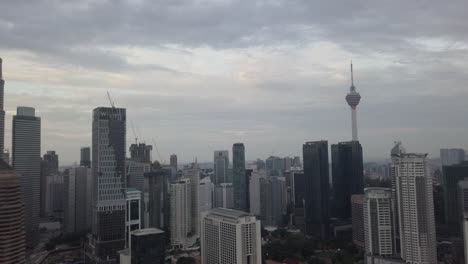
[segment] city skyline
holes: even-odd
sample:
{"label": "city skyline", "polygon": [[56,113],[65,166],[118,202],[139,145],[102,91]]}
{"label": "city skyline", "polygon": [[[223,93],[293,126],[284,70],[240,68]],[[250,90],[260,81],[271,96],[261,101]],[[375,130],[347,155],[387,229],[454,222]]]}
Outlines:
{"label": "city skyline", "polygon": [[[126,108],[141,140],[151,145],[154,138],[164,159],[168,162],[170,154],[177,153],[180,162],[191,162],[195,152],[199,161],[210,161],[214,149],[228,149],[234,141],[257,146],[247,153],[247,160],[274,155],[280,156],[300,154],[300,146],[304,141],[326,139],[331,143],[348,140],[351,127],[349,108],[342,99],[349,90],[349,61],[353,58],[356,87],[365,100],[359,105],[359,132],[365,161],[387,159],[386,151],[395,140],[401,140],[410,148],[436,156],[441,147],[468,147],[467,143],[459,145],[468,126],[461,121],[467,113],[463,99],[467,94],[464,58],[467,53],[467,37],[458,25],[463,22],[467,3],[459,2],[446,5],[437,1],[429,1],[426,5],[396,1],[389,3],[320,3],[312,1],[283,2],[183,1],[174,3],[142,1],[113,3],[103,2],[60,3],[39,1],[26,7],[16,2],[4,3],[2,9],[0,55],[4,59],[3,76],[5,80],[6,139],[11,138],[11,118],[17,105],[33,106],[43,119],[42,150],[54,149],[61,155],[62,165],[79,160],[79,147],[89,145],[91,135],[89,131],[91,111],[96,105],[109,106],[105,92],[110,91],[118,107]],[[133,133],[128,133],[126,142],[133,142]],[[421,10],[416,15],[407,10]],[[92,34],[84,29],[94,28]]]}

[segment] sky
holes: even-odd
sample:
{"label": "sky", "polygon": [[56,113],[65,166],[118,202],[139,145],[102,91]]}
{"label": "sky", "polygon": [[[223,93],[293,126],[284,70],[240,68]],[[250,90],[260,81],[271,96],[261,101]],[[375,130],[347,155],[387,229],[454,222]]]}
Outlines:
{"label": "sky", "polygon": [[247,160],[271,156],[302,156],[302,144],[307,141],[328,140],[330,144],[351,139],[350,110],[344,99],[350,87],[350,61],[353,60],[355,85],[362,98],[357,110],[359,136],[366,161],[377,161],[387,159],[394,141],[402,141],[407,151],[429,153],[431,157],[439,157],[439,149],[447,147],[468,148],[468,86],[468,35],[466,15],[468,0],[380,0],[331,1],[299,0],[105,0],[66,1],[54,0],[0,0],[0,56],[4,62],[6,126],[5,145],[11,147],[11,122],[17,106],[33,106],[42,123],[41,152],[57,150],[62,165],[79,161],[79,147],[91,145],[91,114],[94,107],[110,105],[106,92],[110,92],[115,105],[127,109],[127,145],[137,140],[151,144],[156,143],[159,154],[153,150],[153,157],[167,163],[171,154],[176,152],[181,162],[212,161],[214,150],[232,150],[232,143],[241,142],[245,144]]}

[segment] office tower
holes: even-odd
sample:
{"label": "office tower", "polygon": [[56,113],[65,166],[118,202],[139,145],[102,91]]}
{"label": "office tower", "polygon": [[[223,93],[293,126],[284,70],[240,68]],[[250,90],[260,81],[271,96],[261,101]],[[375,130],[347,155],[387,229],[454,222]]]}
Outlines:
{"label": "office tower", "polygon": [[229,157],[229,152],[226,150],[220,150],[218,151],[214,151],[214,173],[213,177],[212,182],[216,185],[229,182],[228,179]]}
{"label": "office tower", "polygon": [[23,199],[21,192],[20,180],[15,171],[5,162],[0,160],[0,242],[0,263],[9,264],[24,264],[26,248],[24,224],[24,214]]}
{"label": "office tower", "polygon": [[464,248],[463,252],[464,252],[465,263],[468,263],[468,179],[458,182],[458,196],[461,211],[459,217],[461,221],[462,225],[463,236],[464,244]]}
{"label": "office tower", "polygon": [[365,247],[364,230],[364,205],[365,195],[352,195],[351,198],[352,221],[352,236],[354,245],[362,249],[366,248]]}
{"label": "office tower", "polygon": [[416,263],[420,264],[425,263],[437,263],[436,250],[435,224],[434,215],[432,185],[432,181],[427,168],[427,154],[404,153],[401,150],[399,154],[392,151],[392,165],[395,176],[399,223],[399,229],[401,249],[401,257],[407,263]]}
{"label": "office tower", "polygon": [[177,154],[176,156],[176,154],[172,154],[170,157],[171,176],[171,182],[177,181],[176,180],[178,168]]}
{"label": "office tower", "polygon": [[86,167],[73,167],[75,168],[70,168],[68,174],[65,174],[64,179],[64,219],[63,223],[65,232],[70,233],[80,233],[88,230],[91,226],[91,212],[92,198],[91,190],[92,172],[90,168]]}
{"label": "office tower", "polygon": [[268,226],[275,226],[280,227],[284,226],[285,219],[286,213],[286,194],[285,177],[270,176],[272,177],[261,178],[259,181],[260,185],[260,218],[263,225]]}
{"label": "office tower", "polygon": [[40,118],[35,116],[35,109],[30,107],[17,107],[17,115],[13,116],[13,143],[12,141],[13,154],[12,165],[19,176],[24,200],[25,210],[25,221],[26,241],[28,247],[33,247],[38,243],[39,235],[38,230],[39,226],[40,204],[40,197],[41,153],[40,147],[41,145],[41,122]]}
{"label": "office tower", "polygon": [[182,179],[178,182],[170,184],[170,190],[169,188],[170,196],[170,228],[171,246],[175,248],[185,248],[186,246],[188,236],[190,236],[192,231],[191,199],[191,184],[189,179]]}
{"label": "office tower", "polygon": [[246,169],[245,172],[245,176],[246,200],[246,208],[245,210],[246,212],[250,212],[250,180],[251,178],[253,173],[253,169]]}
{"label": "office tower", "polygon": [[233,184],[231,183],[221,183],[220,185],[216,186],[215,187],[215,208],[218,207],[227,208],[231,209],[234,208],[234,191]]}
{"label": "office tower", "polygon": [[283,157],[283,171],[289,171],[291,168],[293,164],[293,159],[289,157],[285,157],[284,159]]}
{"label": "office tower", "polygon": [[250,203],[249,207],[250,209],[250,213],[256,216],[260,216],[261,215],[260,192],[260,179],[261,179],[266,177],[266,173],[265,169],[260,171],[253,171],[250,180],[249,185]]}
{"label": "office tower", "polygon": [[306,142],[303,146],[303,161],[305,180],[305,217],[306,233],[309,235],[315,235],[322,239],[328,238],[329,234],[329,175],[328,152],[328,141],[317,141],[315,142]]}
{"label": "office tower", "polygon": [[131,264],[165,264],[165,247],[166,235],[164,231],[154,228],[146,229],[136,230],[131,233],[131,245],[130,249],[131,253]]}
{"label": "office tower", "polygon": [[130,155],[131,159],[132,159],[139,162],[150,163],[152,162],[151,155],[152,147],[151,145],[147,145],[144,143],[140,143],[136,144],[131,144],[130,149]]}
{"label": "office tower", "polygon": [[233,156],[233,179],[234,201],[234,209],[242,211],[248,211],[248,206],[247,202],[248,190],[245,173],[245,149],[243,143],[235,143],[232,150]]}
{"label": "office tower", "polygon": [[126,207],[125,192],[125,164],[126,142],[126,109],[113,107],[109,108],[105,107],[100,107],[93,110],[92,135],[92,164],[94,185],[93,196],[93,218],[92,233],[89,237],[89,243],[86,253],[86,257],[93,263],[106,263],[117,259],[117,252],[125,247],[125,211]]}
{"label": "office tower", "polygon": [[457,237],[461,238],[462,231],[462,227],[460,215],[461,215],[458,196],[457,193],[457,184],[461,181],[468,178],[468,161],[463,161],[460,163],[443,166],[442,181],[442,186],[444,195],[445,207],[445,222],[448,228],[448,236]]}
{"label": "office tower", "polygon": [[351,108],[352,131],[352,141],[358,141],[357,118],[356,115],[356,108],[359,103],[361,98],[360,94],[356,91],[354,84],[353,71],[353,66],[351,62],[351,84],[350,91],[345,98],[348,104]]}
{"label": "office tower", "polygon": [[59,158],[55,151],[47,151],[46,154],[43,155],[43,159],[45,162],[47,174],[57,174],[59,171]]}
{"label": "office tower", "polygon": [[292,200],[291,198],[292,206],[292,225],[304,232],[305,232],[305,197],[306,193],[305,176],[303,171],[292,172],[291,187],[291,194]]}
{"label": "office tower", "polygon": [[150,171],[151,167],[152,166],[148,163],[141,162],[132,160],[133,159],[126,159],[126,167],[127,187],[130,188],[135,188],[141,191],[143,190],[144,180],[144,174]]}
{"label": "office tower", "polygon": [[58,218],[62,218],[63,211],[64,205],[64,198],[63,200],[65,188],[64,180],[64,176],[59,174],[51,174],[46,177],[45,213],[46,216],[50,216]]}
{"label": "office tower", "polygon": [[206,177],[200,180],[199,193],[199,210],[200,214],[213,208],[213,206],[214,184],[211,182],[210,177]]}
{"label": "office tower", "polygon": [[245,212],[221,208],[215,208],[203,214],[201,222],[201,264],[228,264],[232,263],[241,264],[260,264],[262,259],[261,248],[260,221],[250,214]]}
{"label": "office tower", "polygon": [[131,242],[130,237],[132,231],[141,229],[142,225],[141,224],[141,191],[134,188],[127,188],[125,193],[126,205],[126,220],[125,224],[126,232],[126,244],[128,248]]}
{"label": "office tower", "polygon": [[341,142],[337,144],[333,144],[331,147],[332,155],[331,153],[332,161],[332,177],[334,193],[334,204],[335,210],[333,216],[342,219],[349,219],[351,216],[351,195],[358,194],[363,194],[364,190],[363,169],[363,162],[362,147],[358,141],[352,141],[348,142]]}
{"label": "office tower", "polygon": [[454,148],[450,149],[440,149],[440,155],[442,166],[452,165],[454,164],[458,164],[465,160],[466,158],[466,153],[464,149],[457,148]]}
{"label": "office tower", "polygon": [[80,152],[80,166],[91,168],[91,151],[90,147],[81,147]]}
{"label": "office tower", "polygon": [[[4,144],[5,123],[5,119],[4,102],[4,86],[5,82],[3,78],[2,69],[2,60],[0,57],[0,150],[3,155],[5,149]],[[2,160],[5,157],[1,156]]]}
{"label": "office tower", "polygon": [[265,161],[261,160],[262,159],[257,159],[256,161],[257,171],[265,170],[266,169],[266,165]]}
{"label": "office tower", "polygon": [[374,187],[370,188],[366,188],[364,197],[364,222],[365,244],[366,255],[374,256],[389,257],[394,255],[393,241],[392,212],[392,208],[391,189],[385,188]]}
{"label": "office tower", "polygon": [[143,226],[146,228],[157,228],[169,232],[169,217],[170,211],[169,188],[170,171],[162,169],[157,169],[144,174],[143,203]]}
{"label": "office tower", "polygon": [[277,172],[282,173],[282,172],[284,169],[284,162],[282,158],[274,156],[271,156],[266,159],[266,170],[269,172]]}
{"label": "office tower", "polygon": [[190,183],[190,195],[191,193],[190,202],[190,209],[192,218],[191,223],[192,230],[189,232],[198,237],[199,233],[199,223],[200,219],[199,202],[199,198],[200,176],[200,171],[199,167],[197,163],[191,163],[188,168],[184,170],[184,174],[185,178],[189,179]]}

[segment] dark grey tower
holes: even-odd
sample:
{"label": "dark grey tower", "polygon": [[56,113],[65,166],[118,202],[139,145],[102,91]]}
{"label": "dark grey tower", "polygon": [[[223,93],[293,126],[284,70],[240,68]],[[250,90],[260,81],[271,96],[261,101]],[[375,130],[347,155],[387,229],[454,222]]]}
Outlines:
{"label": "dark grey tower", "polygon": [[91,151],[90,147],[82,147],[80,150],[80,166],[91,168]]}
{"label": "dark grey tower", "polygon": [[28,247],[33,247],[38,243],[39,237],[40,194],[41,156],[41,122],[40,118],[35,116],[35,109],[30,107],[17,107],[17,115],[13,116],[13,138],[12,147],[13,149],[12,164],[19,176],[22,190],[25,209],[25,220],[26,240]]}
{"label": "dark grey tower", "polygon": [[245,173],[245,149],[243,143],[235,143],[232,150],[233,156],[233,179],[234,201],[234,209],[242,211],[247,211],[248,207],[247,202],[247,198],[248,192],[246,178]]}
{"label": "dark grey tower", "polygon": [[4,145],[4,138],[5,120],[4,101],[4,85],[5,81],[3,80],[2,69],[2,60],[0,57],[0,159],[4,160],[3,159]]}
{"label": "dark grey tower", "polygon": [[314,235],[321,239],[326,239],[329,235],[329,175],[328,152],[328,141],[317,141],[315,142],[308,142],[303,145],[303,160],[305,183],[305,219],[306,233],[309,235]]}
{"label": "dark grey tower", "polygon": [[364,194],[363,173],[363,161],[362,148],[359,141],[351,141],[349,142],[342,142],[331,146],[332,158],[332,176],[334,192],[334,211],[333,216],[342,219],[346,219],[351,218],[351,196],[357,194]]}
{"label": "dark grey tower", "polygon": [[47,169],[48,174],[54,174],[58,173],[59,167],[59,158],[55,151],[47,151],[46,154],[43,155],[43,159],[46,163]]}

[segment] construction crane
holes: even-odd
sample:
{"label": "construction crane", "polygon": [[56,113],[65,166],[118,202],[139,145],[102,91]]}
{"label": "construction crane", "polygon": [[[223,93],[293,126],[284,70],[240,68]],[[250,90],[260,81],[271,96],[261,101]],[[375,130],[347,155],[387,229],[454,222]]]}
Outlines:
{"label": "construction crane", "polygon": [[132,120],[131,122],[131,126],[135,140],[135,144],[138,144],[138,137],[136,132],[135,129],[135,128]]}
{"label": "construction crane", "polygon": [[161,163],[161,164],[165,164],[166,162],[167,161],[163,161],[159,151],[155,140],[153,139],[155,138],[152,138],[152,142],[158,155],[159,159]]}
{"label": "construction crane", "polygon": [[110,105],[111,103],[112,108],[115,108],[114,101],[112,99],[109,91],[107,91],[107,95]]}

